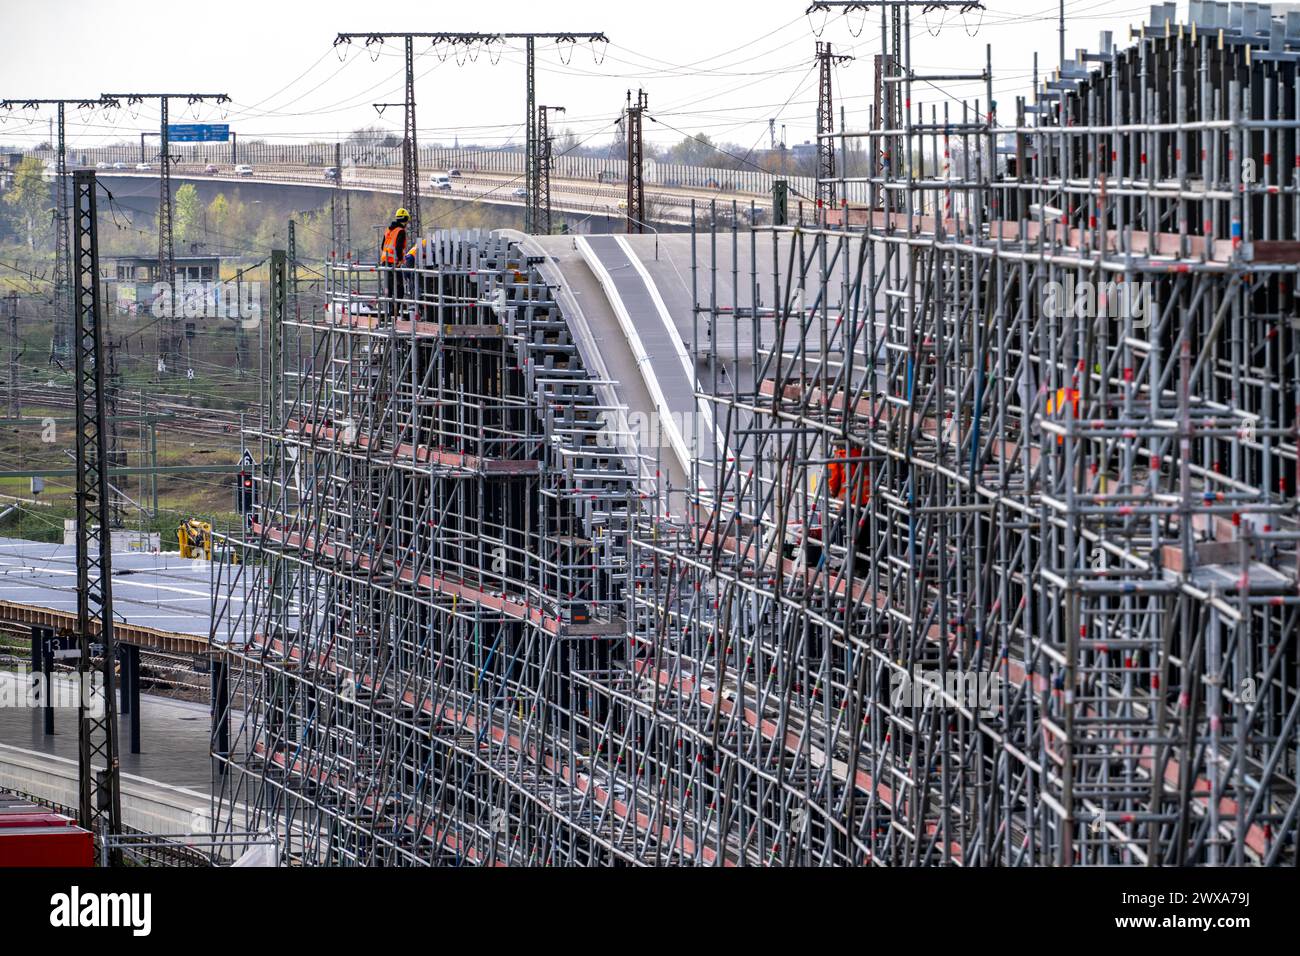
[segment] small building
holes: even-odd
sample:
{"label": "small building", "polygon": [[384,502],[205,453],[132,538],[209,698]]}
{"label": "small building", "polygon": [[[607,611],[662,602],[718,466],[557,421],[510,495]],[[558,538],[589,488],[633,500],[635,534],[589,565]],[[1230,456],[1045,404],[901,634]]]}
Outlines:
{"label": "small building", "polygon": [[[108,260],[106,268],[109,281],[115,284],[114,300],[119,314],[137,314],[150,311],[162,292],[158,284],[162,281],[156,256],[129,256]],[[175,256],[175,283],[184,290],[186,295],[199,294],[219,305],[221,256]]]}
{"label": "small building", "polygon": [[6,190],[12,185],[16,171],[24,156],[21,152],[0,151],[0,191]]}

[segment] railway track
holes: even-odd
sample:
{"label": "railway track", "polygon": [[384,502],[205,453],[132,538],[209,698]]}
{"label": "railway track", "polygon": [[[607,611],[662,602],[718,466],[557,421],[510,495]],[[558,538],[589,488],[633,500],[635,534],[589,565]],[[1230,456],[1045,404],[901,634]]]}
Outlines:
{"label": "railway track", "polygon": [[[202,408],[174,400],[180,396],[155,395],[150,398],[151,409],[157,414],[171,414],[176,416],[166,421],[166,430],[205,437],[224,435],[238,435],[240,416],[238,412],[220,409]],[[70,388],[26,385],[17,387],[17,394],[21,404],[36,405],[46,408],[66,409],[71,413],[74,408],[74,397]]]}
{"label": "railway track", "polygon": [[[208,700],[209,688],[206,673],[195,670],[195,659],[188,656],[141,651],[140,691],[158,696],[193,701]],[[31,660],[30,653],[21,646],[30,646],[30,631],[24,627],[0,624],[0,632],[9,639],[8,646],[0,650],[0,670],[30,666]],[[59,674],[72,674],[76,668],[57,663],[53,670]],[[20,642],[18,651],[14,650],[15,642]]]}

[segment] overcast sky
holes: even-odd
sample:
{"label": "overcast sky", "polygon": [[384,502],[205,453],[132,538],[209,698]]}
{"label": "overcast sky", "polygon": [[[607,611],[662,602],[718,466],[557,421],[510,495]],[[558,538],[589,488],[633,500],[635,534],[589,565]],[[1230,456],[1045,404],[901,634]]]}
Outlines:
{"label": "overcast sky", "polygon": [[[813,133],[817,91],[812,59],[816,29],[840,51],[861,58],[836,70],[836,99],[846,107],[849,128],[863,124],[871,97],[871,56],[879,49],[879,13],[873,11],[862,26],[855,15],[805,16],[806,0],[604,0],[497,0],[491,3],[363,3],[328,0],[300,3],[218,0],[162,3],[120,0],[89,2],[0,0],[0,97],[78,97],[121,92],[226,92],[235,101],[230,108],[172,106],[172,122],[229,122],[241,136],[300,142],[335,139],[360,126],[376,124],[401,132],[401,108],[377,112],[371,104],[400,101],[403,95],[401,41],[367,51],[359,41],[341,62],[332,43],[338,31],[605,32],[610,40],[603,59],[583,41],[572,51],[538,40],[537,69],[538,102],[568,108],[558,125],[593,143],[608,141],[629,87],[646,89],[653,118],[646,135],[665,145],[698,132],[748,148],[767,146],[769,117],[792,145]],[[517,42],[471,61],[416,41],[417,111],[421,141],[501,144],[521,141],[525,99],[522,44]],[[1035,50],[1046,70],[1057,65],[1056,0],[986,0],[986,14],[931,16],[928,27],[917,12],[913,22],[913,63],[917,72],[977,69],[983,66],[985,43],[993,43],[995,97],[1009,110],[1017,93],[1028,91]],[[1099,31],[1110,28],[1121,42],[1149,8],[1128,0],[1067,0],[1067,49],[1096,46]],[[148,102],[132,111],[69,111],[69,144],[74,148],[132,139],[158,128],[158,106]],[[50,111],[13,110],[0,127],[0,144],[30,144],[47,138]],[[917,98],[941,102],[945,95],[978,96],[980,83],[942,93],[917,86]]]}

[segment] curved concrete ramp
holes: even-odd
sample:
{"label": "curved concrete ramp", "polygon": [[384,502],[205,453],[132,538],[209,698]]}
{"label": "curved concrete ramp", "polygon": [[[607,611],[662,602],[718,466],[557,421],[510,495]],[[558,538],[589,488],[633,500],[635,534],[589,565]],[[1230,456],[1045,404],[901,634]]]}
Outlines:
{"label": "curved concrete ramp", "polygon": [[661,432],[675,454],[684,473],[690,476],[693,462],[698,462],[698,480],[706,484],[722,442],[715,430],[711,407],[696,400],[693,365],[673,318],[646,267],[622,236],[577,237],[576,244],[583,258],[597,278],[617,318],[641,378],[652,399],[657,420],[648,437],[655,439]]}

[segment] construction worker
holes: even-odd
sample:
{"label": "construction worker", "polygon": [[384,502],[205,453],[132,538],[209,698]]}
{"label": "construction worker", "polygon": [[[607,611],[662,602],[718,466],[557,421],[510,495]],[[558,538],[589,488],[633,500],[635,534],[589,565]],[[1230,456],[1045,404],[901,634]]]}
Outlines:
{"label": "construction worker", "polygon": [[[1079,409],[1080,393],[1078,389],[1072,388],[1058,388],[1053,395],[1049,392],[1046,403],[1046,412],[1048,416],[1058,416],[1073,419],[1078,419]],[[1057,445],[1063,444],[1063,436],[1057,435]]]}
{"label": "construction worker", "polygon": [[386,274],[385,284],[389,315],[396,315],[399,309],[399,301],[402,297],[403,285],[400,276],[407,249],[407,228],[410,218],[409,213],[403,206],[396,210],[394,218],[385,232],[380,258],[380,268]]}
{"label": "construction worker", "polygon": [[837,442],[832,459],[827,468],[826,488],[832,504],[838,503],[843,506],[837,526],[842,529],[849,518],[849,505],[855,504],[855,531],[850,535],[844,535],[845,540],[852,539],[850,558],[854,563],[865,562],[870,551],[870,527],[868,506],[870,502],[870,463],[865,460],[864,448],[855,443]]}
{"label": "construction worker", "polygon": [[[844,443],[838,443],[834,453],[834,458],[828,466],[827,489],[831,498],[837,500],[841,499],[847,504],[851,498],[856,500],[859,505],[866,506],[870,500],[870,466],[868,462],[855,460],[846,468],[844,463],[848,458],[848,449]],[[862,449],[854,444],[854,459],[860,459],[862,455]]]}

